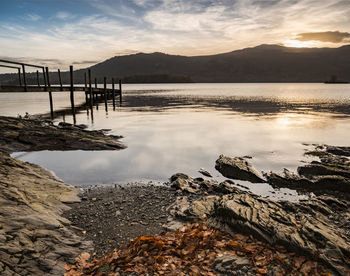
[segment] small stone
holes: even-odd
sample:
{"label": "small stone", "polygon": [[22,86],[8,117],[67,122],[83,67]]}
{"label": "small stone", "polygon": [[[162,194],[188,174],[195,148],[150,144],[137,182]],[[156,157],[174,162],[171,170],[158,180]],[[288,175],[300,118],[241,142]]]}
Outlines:
{"label": "small stone", "polygon": [[202,168],[198,171],[198,172],[205,176],[210,177],[212,177],[211,173],[209,171]]}

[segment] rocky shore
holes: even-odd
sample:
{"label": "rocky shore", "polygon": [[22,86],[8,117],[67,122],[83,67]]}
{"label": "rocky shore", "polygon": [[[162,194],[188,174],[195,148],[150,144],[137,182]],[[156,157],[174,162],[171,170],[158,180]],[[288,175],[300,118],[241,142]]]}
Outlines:
{"label": "rocky shore", "polygon": [[[101,131],[85,131],[83,126],[74,126],[67,124],[53,125],[50,121],[30,120],[0,117],[0,203],[0,275],[7,275],[77,275],[146,275],[234,275],[350,275],[350,207],[349,194],[350,172],[350,148],[316,145],[315,150],[305,153],[320,159],[299,167],[296,173],[285,170],[283,174],[271,172],[257,172],[247,158],[220,156],[216,162],[216,168],[221,174],[230,179],[219,183],[211,178],[209,173],[203,178],[194,178],[180,173],[172,175],[169,182],[162,185],[134,185],[88,188],[78,196],[79,190],[63,183],[52,174],[38,166],[11,158],[9,154],[15,151],[54,150],[104,150],[121,149],[125,147],[116,136],[107,136]],[[313,192],[316,196],[298,202],[274,201],[239,189],[235,183],[235,179],[249,181],[256,184],[267,183],[277,188],[288,187],[304,193]]]}
{"label": "rocky shore", "polygon": [[0,117],[0,202],[1,206],[0,217],[0,275],[64,275],[64,265],[72,261],[74,257],[83,251],[92,250],[92,243],[84,240],[77,235],[71,222],[63,217],[62,213],[69,208],[66,204],[80,201],[77,189],[63,183],[52,174],[39,166],[17,160],[9,156],[10,152],[17,151],[52,150],[72,150],[76,149],[103,150],[121,149],[126,147],[113,136],[106,136],[103,132],[95,131],[86,131],[78,127],[66,124],[55,126],[49,121],[29,120],[4,117]]}
{"label": "rocky shore", "polygon": [[[188,221],[195,221],[205,218],[209,221],[209,224],[230,233],[241,233],[252,236],[271,245],[281,245],[290,250],[309,257],[318,259],[336,274],[347,275],[350,271],[350,205],[348,201],[338,199],[332,196],[325,195],[315,198],[294,203],[286,201],[273,201],[260,197],[249,192],[242,191],[232,186],[230,182],[217,183],[209,180],[195,179],[183,174],[172,175],[172,186],[182,191],[183,195],[178,197],[170,212],[173,220],[169,223],[170,229],[175,225],[177,226]],[[196,200],[191,200],[187,195],[194,192],[198,194],[204,195]]]}
{"label": "rocky shore", "polygon": [[[117,275],[131,275],[131,271],[141,273],[179,275],[183,272],[194,275],[257,275],[350,275],[350,204],[346,188],[330,184],[314,191],[319,195],[297,202],[273,201],[239,189],[235,186],[234,179],[247,180],[260,183],[265,182],[275,185],[271,180],[273,173],[261,173],[254,169],[251,163],[243,158],[232,158],[221,155],[216,162],[216,169],[224,175],[233,179],[219,183],[209,178],[195,178],[179,173],[172,176],[168,187],[118,187],[85,191],[85,203],[79,204],[67,213],[68,218],[72,219],[81,227],[88,240],[93,240],[96,253],[91,257],[95,258],[114,247],[122,249],[96,260],[86,267],[72,266],[67,275],[95,275],[101,265]],[[127,245],[119,246],[129,239],[139,235],[153,235],[143,239],[155,242],[161,238],[165,244],[170,234],[179,229],[192,229],[188,234],[194,233],[198,226],[186,226],[200,221],[229,234],[234,238],[239,233],[252,243],[248,247],[262,245],[263,249],[253,254],[243,250],[222,252],[218,249],[206,253],[209,259],[203,260],[203,267],[199,267],[199,274],[195,274],[196,269],[177,258],[183,253],[175,251],[168,252],[169,248],[162,248],[159,254],[164,254],[165,261],[156,266],[147,264],[156,257],[150,257],[142,251],[152,245],[141,243],[143,237],[135,239]],[[298,188],[301,192],[312,191],[312,186],[305,186],[300,183],[313,185],[322,179],[333,175],[319,174],[319,169],[307,174],[289,173],[289,177],[273,174],[283,180],[278,187],[287,187],[299,183],[293,188]],[[336,168],[336,163],[346,171],[347,161],[345,157],[327,152],[328,160],[332,161],[332,173]],[[327,151],[329,146],[317,146],[315,155],[324,155],[318,151]],[[318,166],[318,162],[314,161],[302,167]],[[212,249],[216,247],[203,239],[200,243],[206,243]],[[156,209],[162,210],[158,215],[158,219],[154,219]],[[126,224],[129,226],[120,232],[118,228]],[[268,249],[279,253],[274,258]],[[196,247],[197,253],[203,255],[202,249]],[[347,148],[338,148],[339,155]],[[162,229],[168,232],[158,236]],[[153,192],[163,193],[160,198]],[[235,239],[226,243],[238,243]],[[156,203],[162,197],[162,204]],[[108,245],[104,239],[111,239]],[[139,200],[140,192],[144,200]],[[145,204],[149,209],[144,212]],[[321,161],[325,167],[327,161]],[[176,268],[169,268],[172,263]],[[347,177],[343,175],[345,184]],[[135,210],[142,215],[136,215]],[[108,210],[106,214],[101,210]],[[142,230],[134,232],[136,228]],[[114,212],[118,215],[116,220]]]}
{"label": "rocky shore", "polygon": [[84,125],[73,126],[73,125],[61,122],[57,127],[50,120],[34,120],[5,117],[0,116],[0,151],[10,153],[16,151],[26,151],[55,150],[113,150],[126,148],[118,139],[122,138],[119,136],[105,135],[103,131],[90,131],[84,130]]}
{"label": "rocky shore", "polygon": [[52,174],[38,166],[16,160],[0,152],[0,185],[1,189],[0,200],[1,204],[0,221],[0,275],[62,275],[64,271],[64,264],[68,262],[83,250],[89,250],[92,244],[83,240],[73,232],[69,221],[61,216],[62,212],[67,209],[66,203],[79,201],[76,189],[65,184],[55,178]]}
{"label": "rocky shore", "polygon": [[271,172],[265,173],[266,178],[268,183],[277,188],[286,187],[303,191],[313,192],[318,195],[327,194],[331,194],[338,197],[350,200],[350,147],[338,147],[326,145],[316,145],[315,150],[306,152],[305,154],[319,158],[319,161],[313,161],[307,165],[298,167],[297,174],[291,172],[285,169],[283,175]]}

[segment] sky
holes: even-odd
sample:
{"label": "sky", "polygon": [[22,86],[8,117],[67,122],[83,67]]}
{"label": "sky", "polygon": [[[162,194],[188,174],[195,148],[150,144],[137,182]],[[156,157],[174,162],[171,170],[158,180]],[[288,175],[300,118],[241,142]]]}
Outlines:
{"label": "sky", "polygon": [[350,43],[350,0],[0,0],[0,59],[16,60],[58,68],[64,68],[72,64],[77,68],[83,68],[112,57],[140,52],[148,53],[155,52],[190,56],[216,54],[264,44],[278,44],[293,47],[337,47]]}

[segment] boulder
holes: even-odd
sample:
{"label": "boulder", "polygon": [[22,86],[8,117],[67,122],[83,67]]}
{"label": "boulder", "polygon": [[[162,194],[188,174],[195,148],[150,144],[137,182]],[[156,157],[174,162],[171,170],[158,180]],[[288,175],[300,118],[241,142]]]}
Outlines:
{"label": "boulder", "polygon": [[174,231],[182,226],[188,222],[201,220],[207,217],[213,211],[214,203],[220,197],[211,195],[200,198],[196,200],[190,198],[186,196],[181,196],[177,197],[176,201],[170,206],[169,210],[170,215],[166,224],[163,225],[163,228],[167,231]]}
{"label": "boulder", "polygon": [[343,147],[335,146],[325,145],[326,149],[326,152],[336,155],[343,156],[350,156],[350,147]]}
{"label": "boulder", "polygon": [[312,180],[306,178],[306,177],[291,173],[292,174],[288,174],[284,173],[287,171],[286,168],[283,175],[272,172],[265,173],[264,175],[270,185],[276,188],[281,188],[285,187],[287,188],[314,192],[318,194],[321,192],[333,190],[334,191],[339,191],[349,193],[350,191],[350,179],[337,175],[319,175],[321,176],[314,175]]}
{"label": "boulder", "polygon": [[302,177],[292,172],[287,169],[284,169],[283,174],[278,174],[271,171],[263,174],[266,177],[267,181],[271,186],[280,188],[281,187],[296,188],[296,189],[300,188],[304,189],[313,188],[314,186],[314,182],[304,177]]}
{"label": "boulder", "polygon": [[330,190],[342,192],[346,193],[350,193],[350,179],[342,176],[336,175],[326,175],[324,176],[320,176],[314,181],[315,185],[313,190],[315,191],[320,190],[325,191]]}
{"label": "boulder", "polygon": [[327,164],[314,161],[309,164],[304,166],[298,167],[297,171],[298,171],[299,175],[304,176],[308,178],[312,178],[316,176],[325,175],[335,175],[342,176],[346,178],[350,178],[350,172],[349,168],[345,168],[340,166],[335,166],[335,164]]}
{"label": "boulder", "polygon": [[214,180],[206,180],[202,178],[193,178],[185,174],[179,173],[172,175],[169,181],[171,181],[170,185],[177,190],[186,193],[199,195],[200,194],[214,193],[217,194],[228,194],[234,191],[233,182],[228,180],[220,183]]}
{"label": "boulder", "polygon": [[252,165],[252,164],[243,158],[239,157],[232,158],[222,155],[220,155],[216,162],[215,168],[224,176],[228,178],[249,181],[253,183],[262,183],[266,182],[260,174]]}
{"label": "boulder", "polygon": [[200,191],[200,185],[197,183],[190,177],[184,174],[180,173],[177,174],[174,174],[170,179],[171,183],[171,187],[175,188],[176,190],[180,190],[180,191],[194,194]]}

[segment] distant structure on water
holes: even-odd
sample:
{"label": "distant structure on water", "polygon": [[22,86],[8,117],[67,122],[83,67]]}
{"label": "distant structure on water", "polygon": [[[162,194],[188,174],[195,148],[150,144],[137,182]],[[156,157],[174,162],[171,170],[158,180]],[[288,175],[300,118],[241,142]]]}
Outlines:
{"label": "distant structure on water", "polygon": [[326,81],[323,83],[328,84],[346,84],[350,82],[338,80],[336,75],[332,75],[329,81]]}

